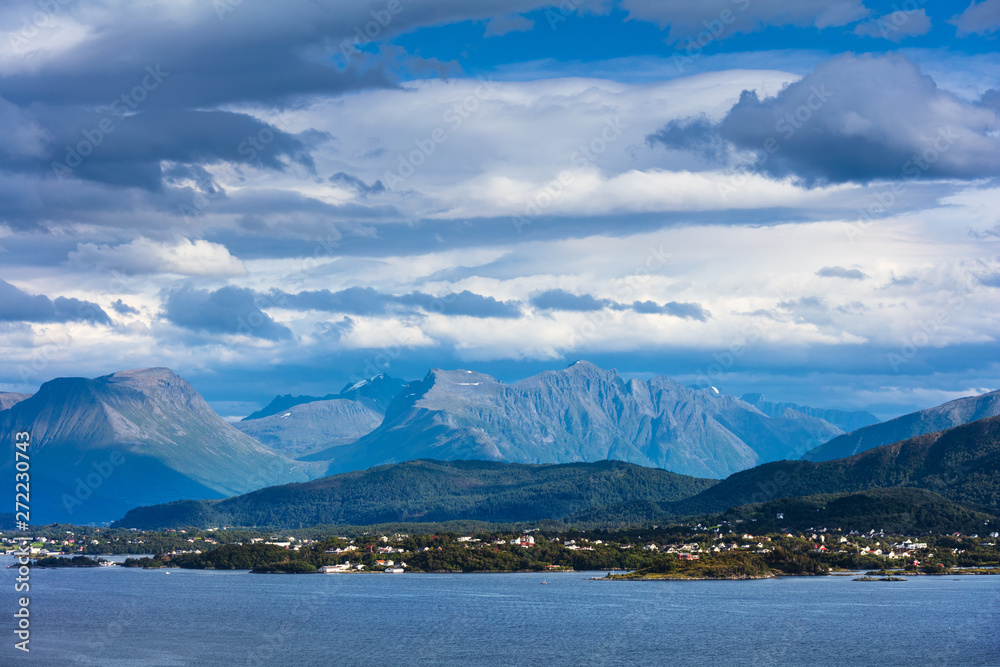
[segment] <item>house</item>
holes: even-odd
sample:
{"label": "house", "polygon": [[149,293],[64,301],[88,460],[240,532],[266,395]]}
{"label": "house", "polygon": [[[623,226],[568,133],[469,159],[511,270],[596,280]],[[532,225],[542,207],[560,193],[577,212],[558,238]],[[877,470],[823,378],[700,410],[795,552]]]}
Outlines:
{"label": "house", "polygon": [[320,573],[337,573],[346,572],[350,570],[351,566],[350,561],[345,563],[336,565],[328,565],[320,567],[319,570]]}
{"label": "house", "polygon": [[685,553],[679,553],[678,558],[681,560],[685,560],[689,561],[693,560],[697,560],[701,557],[697,554]]}

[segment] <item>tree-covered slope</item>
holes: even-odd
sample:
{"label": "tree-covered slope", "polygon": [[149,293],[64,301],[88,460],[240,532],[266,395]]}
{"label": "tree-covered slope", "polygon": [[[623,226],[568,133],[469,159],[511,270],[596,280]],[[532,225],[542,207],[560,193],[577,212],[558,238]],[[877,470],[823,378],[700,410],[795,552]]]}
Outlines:
{"label": "tree-covered slope", "polygon": [[824,462],[784,461],[770,463],[737,473],[699,495],[674,504],[670,508],[675,515],[722,511],[734,505],[762,502],[777,498],[818,494],[852,492],[891,487],[916,487],[933,491],[953,501],[995,512],[1000,511],[1000,417],[991,417],[936,433],[923,435],[867,451],[847,458]]}
{"label": "tree-covered slope", "polygon": [[824,527],[845,531],[884,531],[896,534],[943,533],[958,531],[968,534],[986,533],[997,529],[1000,522],[996,515],[979,512],[949,500],[934,492],[915,488],[889,488],[842,494],[826,494],[780,499],[730,508],[719,519],[732,522],[742,521],[747,531],[756,534],[788,530],[799,531]]}
{"label": "tree-covered slope", "polygon": [[639,500],[663,502],[689,497],[715,484],[715,480],[698,479],[617,461],[572,464],[528,465],[481,461],[441,461],[419,460],[337,475],[310,482],[273,487],[220,501],[185,501],[131,510],[117,525],[140,528],[229,525],[283,527],[301,527],[322,524],[346,524],[363,525],[394,522],[436,522],[460,519],[500,522],[516,522],[563,518],[591,507]]}

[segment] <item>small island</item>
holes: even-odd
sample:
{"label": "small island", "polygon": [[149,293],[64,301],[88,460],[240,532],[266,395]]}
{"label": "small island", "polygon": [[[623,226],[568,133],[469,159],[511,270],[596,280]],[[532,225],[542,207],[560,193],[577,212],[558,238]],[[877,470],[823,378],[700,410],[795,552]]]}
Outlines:
{"label": "small island", "polygon": [[64,557],[52,556],[38,559],[32,562],[32,567],[47,568],[82,568],[112,565],[110,562],[102,558],[93,559],[85,556]]}
{"label": "small island", "polygon": [[668,556],[656,559],[653,564],[630,573],[605,576],[605,580],[647,581],[656,580],[730,580],[765,579],[783,575],[824,575],[830,571],[827,566],[800,553],[783,548],[777,548],[763,553],[737,552],[711,553],[699,555],[683,553],[676,556]]}

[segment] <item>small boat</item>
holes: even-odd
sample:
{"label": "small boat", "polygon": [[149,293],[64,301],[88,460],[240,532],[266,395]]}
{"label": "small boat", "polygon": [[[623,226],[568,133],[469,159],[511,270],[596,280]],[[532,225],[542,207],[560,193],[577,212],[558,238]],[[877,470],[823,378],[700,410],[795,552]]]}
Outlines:
{"label": "small boat", "polygon": [[544,580],[540,583],[543,585],[547,585],[549,583],[545,580]]}

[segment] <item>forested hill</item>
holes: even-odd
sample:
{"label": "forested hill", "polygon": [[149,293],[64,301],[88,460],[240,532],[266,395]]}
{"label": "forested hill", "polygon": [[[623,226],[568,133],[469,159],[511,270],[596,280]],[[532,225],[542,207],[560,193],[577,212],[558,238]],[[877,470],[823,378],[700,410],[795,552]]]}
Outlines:
{"label": "forested hill", "polygon": [[817,463],[805,461],[778,461],[737,473],[698,495],[669,505],[669,510],[676,515],[723,511],[734,505],[762,502],[777,498],[828,493],[842,493],[892,487],[915,487],[933,491],[950,500],[996,513],[1000,510],[1000,416],[984,419],[936,433],[919,436],[864,452],[847,458]]}
{"label": "forested hill", "polygon": [[438,522],[461,519],[495,522],[515,522],[560,519],[596,507],[640,501],[663,503],[690,497],[716,484],[717,480],[695,478],[618,461],[538,465],[477,461],[449,461],[418,460],[336,475],[310,482],[273,487],[219,501],[181,501],[131,510],[116,526],[152,529],[186,526],[200,527],[226,525],[297,528],[321,524],[344,524],[365,525],[395,522]]}
{"label": "forested hill", "polygon": [[939,406],[904,415],[888,421],[867,426],[839,436],[805,453],[801,458],[811,461],[827,461],[851,456],[876,447],[897,442],[920,435],[937,432],[979,420],[1000,415],[1000,390],[989,393],[957,399]]}

